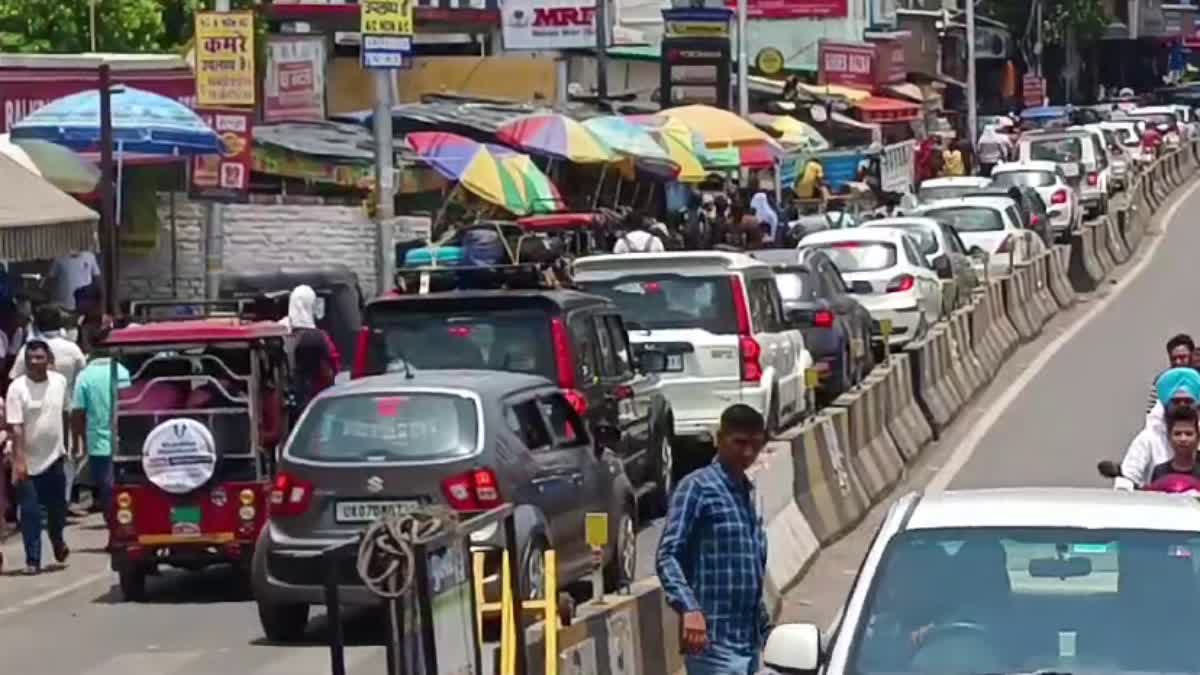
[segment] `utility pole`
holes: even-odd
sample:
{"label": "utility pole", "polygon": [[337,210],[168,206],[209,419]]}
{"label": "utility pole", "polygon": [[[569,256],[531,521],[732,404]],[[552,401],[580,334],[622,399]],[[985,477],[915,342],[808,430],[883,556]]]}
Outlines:
{"label": "utility pole", "polygon": [[1037,0],[1035,7],[1035,19],[1036,23],[1035,30],[1035,42],[1036,74],[1039,78],[1043,78],[1043,64],[1042,66],[1044,48],[1043,45],[1043,20],[1042,16],[1043,8],[1043,4],[1041,0]]}
{"label": "utility pole", "polygon": [[[223,268],[223,244],[224,240],[222,204],[214,200],[208,200],[205,211],[205,269],[204,288],[206,300],[218,300],[220,279]],[[215,0],[214,10],[223,14],[231,11],[231,0]]]}
{"label": "utility pole", "polygon": [[375,93],[373,128],[375,144],[375,186],[376,256],[375,265],[377,292],[381,295],[391,290],[393,279],[393,233],[395,174],[391,103],[393,71],[384,69],[373,69],[372,73]]}
{"label": "utility pole", "polygon": [[117,240],[114,216],[115,196],[113,154],[113,135],[111,105],[111,87],[110,66],[103,62],[99,67],[98,75],[100,118],[100,168],[101,172],[100,187],[101,194],[100,241],[106,311],[111,316],[115,316],[119,305],[117,295]]}
{"label": "utility pole", "polygon": [[597,98],[603,100],[608,97],[608,89],[607,72],[608,64],[607,49],[609,42],[609,21],[608,0],[596,0],[596,12],[595,16],[596,26],[596,61],[597,65],[596,82]]}
{"label": "utility pole", "polygon": [[739,115],[745,117],[749,112],[748,73],[748,51],[747,26],[748,0],[738,0],[736,5],[737,19],[737,40],[738,48],[737,63],[738,109]]}
{"label": "utility pole", "polygon": [[977,119],[977,99],[975,47],[975,0],[966,0],[966,29],[967,51],[967,139],[973,149],[977,133],[976,129]]}

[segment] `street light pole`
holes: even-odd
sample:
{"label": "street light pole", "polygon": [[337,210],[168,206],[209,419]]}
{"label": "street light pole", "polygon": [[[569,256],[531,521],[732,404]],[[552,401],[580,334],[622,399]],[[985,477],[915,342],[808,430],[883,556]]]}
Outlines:
{"label": "street light pole", "polygon": [[[219,287],[221,274],[223,270],[223,245],[224,241],[223,220],[223,205],[215,200],[208,200],[205,211],[205,271],[204,284],[205,298],[209,300],[216,300],[219,296]],[[231,0],[215,0],[214,7],[215,12],[227,13],[231,11]]]}
{"label": "street light pole", "polygon": [[966,24],[967,58],[967,126],[968,141],[973,149],[976,137],[977,111],[976,65],[975,54],[975,0],[966,0]]}
{"label": "street light pole", "polygon": [[392,106],[391,102],[392,70],[376,69],[373,73],[375,96],[373,123],[375,146],[375,188],[376,256],[375,265],[377,292],[381,295],[392,289],[392,258],[394,254],[392,242],[392,232],[394,213],[395,168],[393,144]]}
{"label": "street light pole", "polygon": [[748,49],[747,28],[748,0],[737,0],[737,41],[738,45],[737,68],[738,98],[738,107],[739,115],[745,117],[749,112],[748,75]]}
{"label": "street light pole", "polygon": [[100,187],[101,206],[100,221],[100,247],[103,266],[104,298],[107,312],[111,316],[115,316],[118,309],[117,286],[117,253],[114,215],[115,197],[113,154],[113,133],[111,107],[111,83],[110,66],[106,63],[101,63],[98,74],[100,121],[100,168],[101,172]]}

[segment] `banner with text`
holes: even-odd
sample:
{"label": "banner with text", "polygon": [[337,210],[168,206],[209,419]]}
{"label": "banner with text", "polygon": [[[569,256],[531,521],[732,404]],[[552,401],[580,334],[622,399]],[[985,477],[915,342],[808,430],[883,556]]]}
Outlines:
{"label": "banner with text", "polygon": [[[748,0],[747,10],[749,18],[754,19],[834,18],[844,18],[848,16],[848,0]],[[726,5],[730,8],[736,10],[737,0],[726,0]]]}
{"label": "banner with text", "polygon": [[254,16],[252,12],[197,12],[195,19],[195,49],[197,102],[200,107],[223,106],[251,106],[255,105]]}
{"label": "banner with text", "polygon": [[591,48],[596,46],[596,0],[502,0],[502,32],[504,48],[512,50],[527,50]]}
{"label": "banner with text", "polygon": [[267,57],[268,61],[264,86],[264,109],[263,116],[265,122],[291,121],[320,121],[325,119],[325,80],[326,48],[325,39],[321,36],[271,36],[268,43]]}
{"label": "banner with text", "polygon": [[249,190],[251,169],[253,165],[253,111],[235,109],[211,108],[197,110],[197,114],[221,137],[226,150],[223,154],[198,156],[193,160],[192,183],[192,193],[193,197],[231,201],[244,201]]}

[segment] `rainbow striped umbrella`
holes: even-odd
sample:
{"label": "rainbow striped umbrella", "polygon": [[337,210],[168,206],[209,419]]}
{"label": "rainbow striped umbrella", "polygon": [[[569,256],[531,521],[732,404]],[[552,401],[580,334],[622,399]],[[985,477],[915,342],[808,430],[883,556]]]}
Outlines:
{"label": "rainbow striped umbrella", "polygon": [[634,161],[640,167],[658,175],[673,177],[678,174],[680,167],[646,129],[620,116],[602,116],[587,120],[582,124],[617,154]]}
{"label": "rainbow striped umbrella", "polygon": [[488,144],[485,148],[500,160],[501,165],[517,179],[517,186],[522,192],[530,213],[538,214],[549,213],[565,210],[565,206],[558,189],[544,172],[536,166],[529,156],[498,145]]}
{"label": "rainbow striped umbrella", "polygon": [[703,140],[685,125],[673,119],[650,115],[631,115],[626,118],[635,124],[645,127],[651,135],[666,151],[670,157],[680,168],[675,180],[682,183],[696,183],[704,181],[708,173],[704,165],[703,159],[706,153]]}
{"label": "rainbow striped umbrella", "polygon": [[500,142],[537,154],[542,154],[580,164],[606,163],[613,160],[613,154],[606,145],[582,124],[564,115],[555,113],[525,115],[501,126],[495,135]]}
{"label": "rainbow striped umbrella", "polygon": [[406,142],[419,157],[446,179],[456,183],[482,199],[518,215],[527,215],[530,211],[530,206],[520,177],[497,156],[484,145],[466,137],[447,132],[415,132],[407,135]]}

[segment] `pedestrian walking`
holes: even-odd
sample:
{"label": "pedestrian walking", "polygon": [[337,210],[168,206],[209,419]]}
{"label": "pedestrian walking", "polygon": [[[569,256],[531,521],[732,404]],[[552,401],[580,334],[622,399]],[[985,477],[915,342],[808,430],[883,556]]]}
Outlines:
{"label": "pedestrian walking", "polygon": [[42,568],[41,541],[44,516],[55,560],[64,564],[70,553],[64,538],[66,510],[64,459],[65,454],[63,416],[69,408],[66,378],[52,369],[53,355],[49,345],[43,340],[34,337],[24,344],[25,372],[10,383],[6,398],[6,420],[11,430],[13,443],[12,454],[14,481],[19,500],[20,520],[26,561],[25,574],[38,574]]}
{"label": "pedestrian walking", "polygon": [[657,554],[657,571],[670,607],[680,614],[682,627],[681,642],[686,655],[687,675],[753,675],[758,672],[761,648],[769,627],[769,618],[763,598],[767,543],[754,487],[745,474],[767,442],[763,415],[745,404],[735,404],[723,411],[717,435],[717,456],[712,463],[681,480],[671,499],[667,520]]}
{"label": "pedestrian walking", "polygon": [[[96,496],[111,532],[111,501],[113,484],[112,461],[112,421],[114,363],[102,347],[95,347],[90,361],[77,378],[72,398],[72,410],[71,417],[73,441],[71,445],[78,459],[82,459],[85,449]],[[128,370],[119,363],[115,363],[116,388],[128,388],[131,380]]]}

